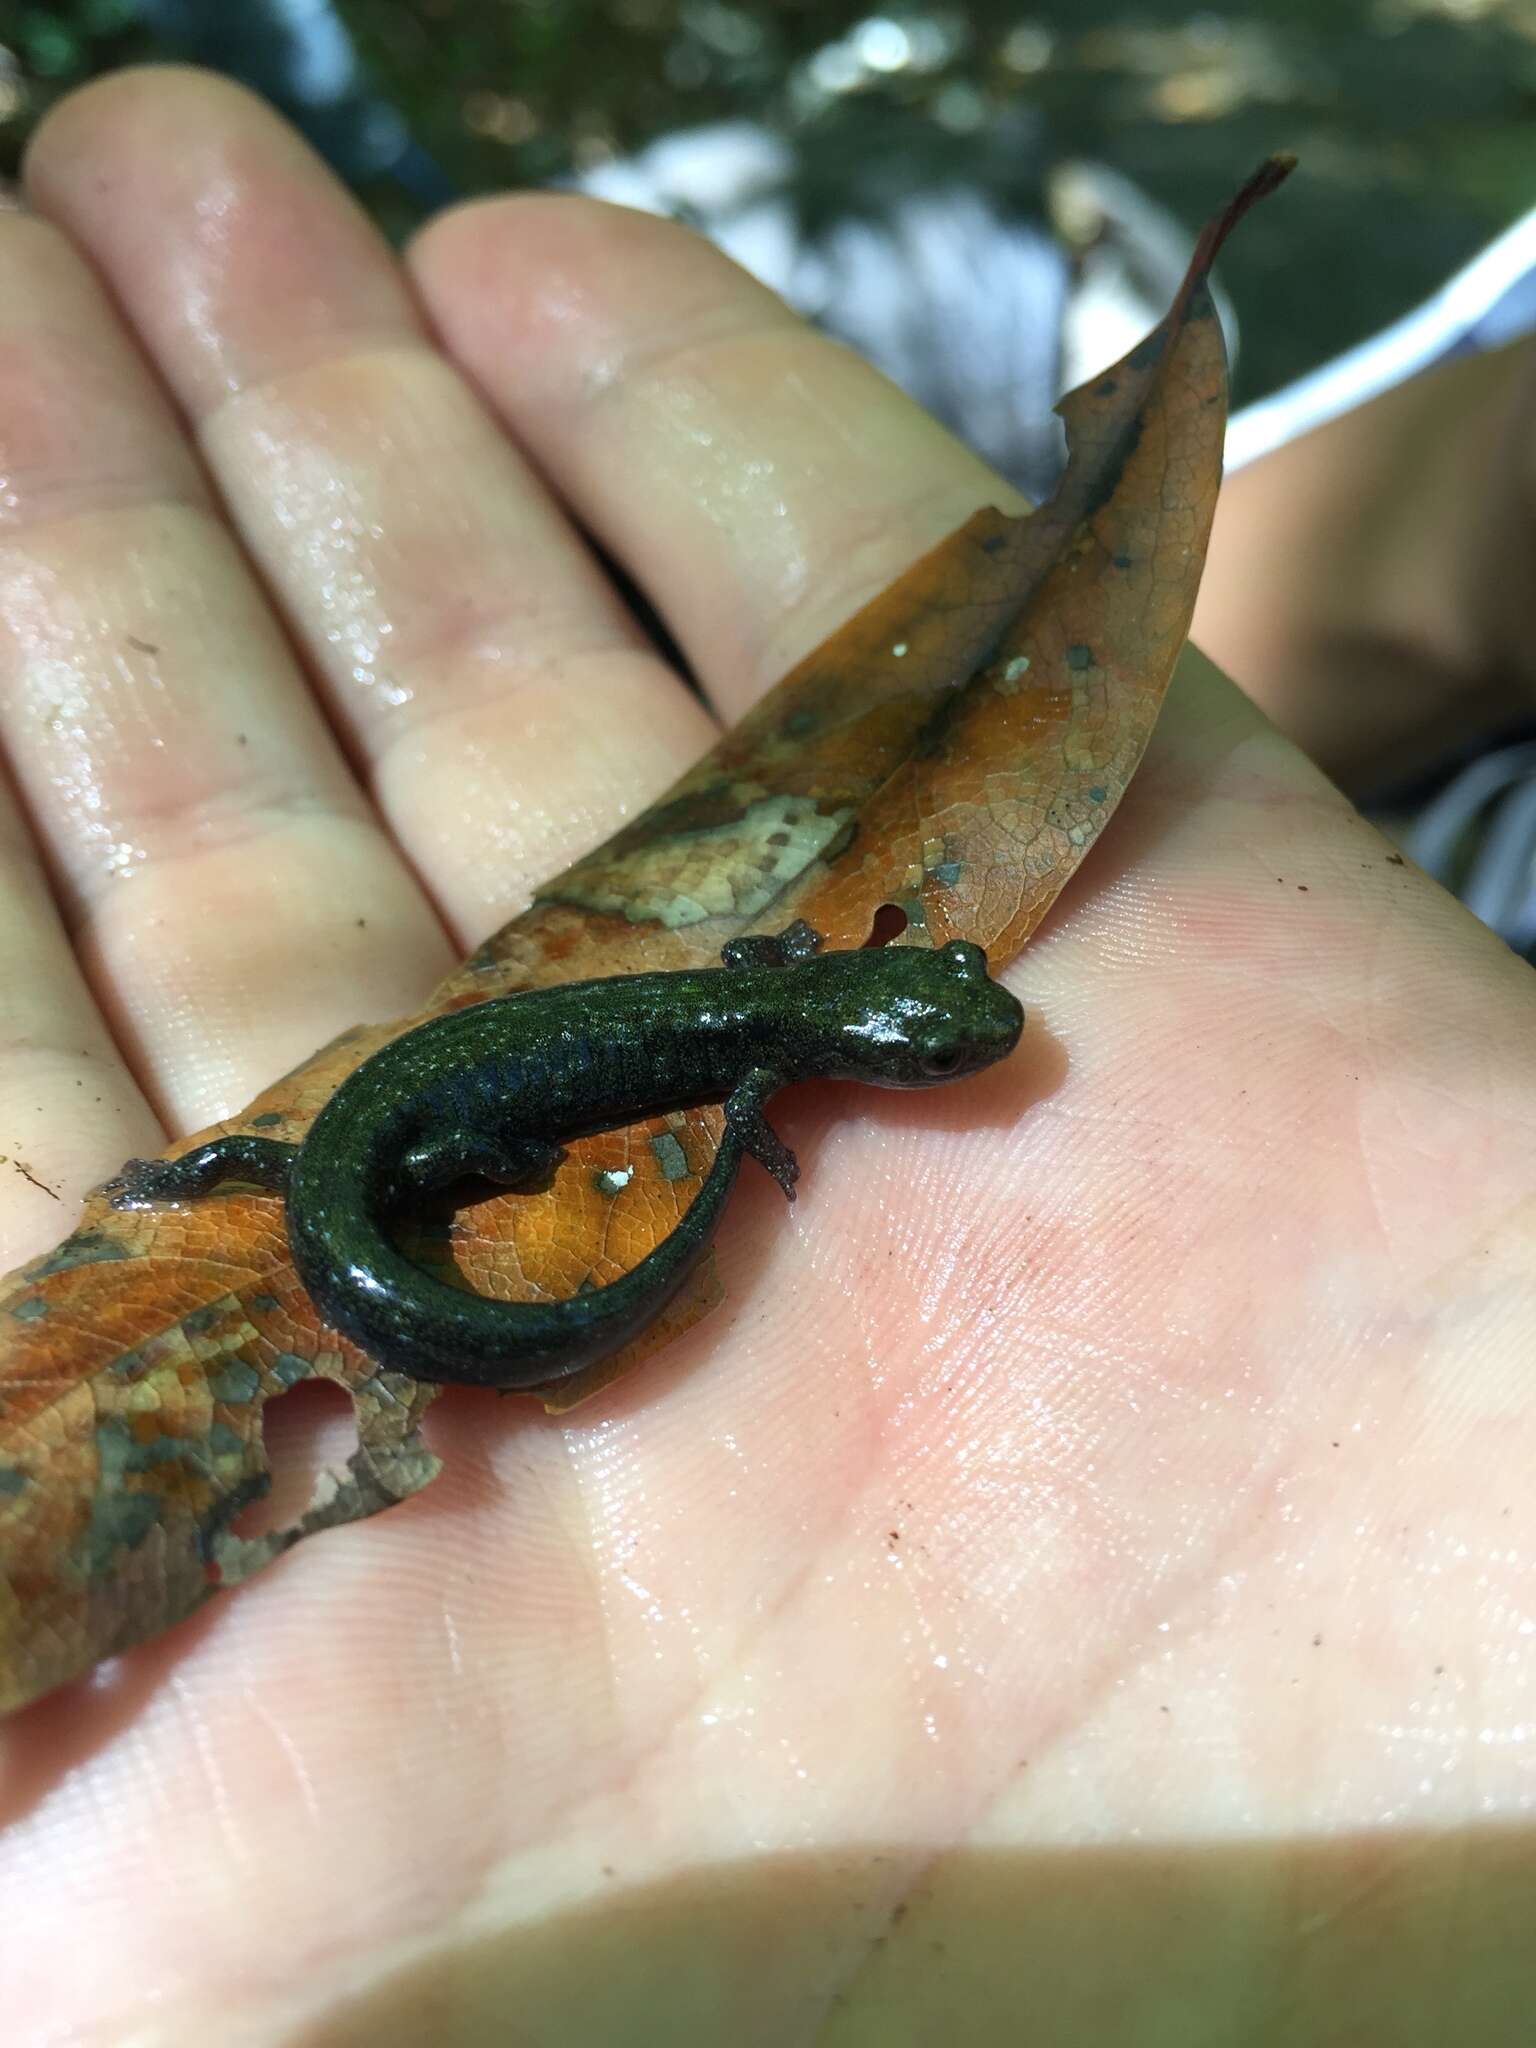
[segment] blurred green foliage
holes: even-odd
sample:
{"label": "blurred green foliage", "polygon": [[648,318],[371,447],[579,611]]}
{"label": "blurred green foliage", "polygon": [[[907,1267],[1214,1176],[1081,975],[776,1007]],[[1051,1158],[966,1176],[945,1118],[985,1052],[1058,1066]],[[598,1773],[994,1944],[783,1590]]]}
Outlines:
{"label": "blurred green foliage", "polygon": [[138,27],[135,0],[65,0],[65,4],[18,4],[18,0],[0,0],[0,47],[10,58],[0,105],[4,132],[13,145],[17,133],[63,88],[101,70],[151,54],[150,41]]}
{"label": "blurred green foliage", "polygon": [[[1241,389],[1252,395],[1311,365],[1407,308],[1536,197],[1536,0],[1226,0],[1205,11],[1157,0],[974,0],[967,7],[849,5],[846,0],[340,0],[340,8],[382,92],[404,113],[414,134],[467,192],[541,181],[685,125],[745,114],[797,135],[814,167],[808,203],[833,207],[879,131],[896,135],[908,179],[955,164],[1023,105],[1038,112],[1047,152],[1108,162],[1193,224],[1212,210],[1260,155],[1279,147],[1300,153],[1302,173],[1236,237],[1222,268],[1245,322]],[[13,169],[25,134],[60,90],[156,51],[128,0],[0,1],[0,170]],[[383,190],[364,194],[394,232],[409,226],[409,203]]]}

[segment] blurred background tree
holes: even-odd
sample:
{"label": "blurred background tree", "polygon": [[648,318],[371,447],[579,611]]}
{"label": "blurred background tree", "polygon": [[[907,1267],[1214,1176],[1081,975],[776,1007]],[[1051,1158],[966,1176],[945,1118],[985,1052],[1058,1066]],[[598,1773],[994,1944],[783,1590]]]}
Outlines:
{"label": "blurred background tree", "polygon": [[[1295,148],[1304,166],[1283,201],[1256,214],[1223,269],[1244,323],[1239,395],[1251,398],[1335,353],[1409,307],[1536,198],[1536,0],[1228,0],[1208,10],[1154,0],[986,0],[883,11],[838,0],[334,0],[273,0],[296,32],[328,12],[343,25],[361,59],[371,104],[351,107],[359,144],[353,181],[389,231],[398,235],[447,194],[542,182],[626,154],[673,130],[746,115],[791,138],[802,157],[801,203],[834,209],[879,170],[878,134],[900,113],[899,173],[908,181],[967,159],[1000,203],[1029,207],[1031,179],[987,139],[1019,133],[1001,120],[1028,108],[1042,161],[1084,156],[1113,167],[1191,224],[1202,219],[1261,154]],[[200,33],[235,44],[271,35],[271,9],[245,0],[0,0],[0,171],[14,171],[27,132],[58,93],[128,62],[197,50]],[[391,172],[368,160],[368,121],[379,146],[393,120],[415,147]]]}

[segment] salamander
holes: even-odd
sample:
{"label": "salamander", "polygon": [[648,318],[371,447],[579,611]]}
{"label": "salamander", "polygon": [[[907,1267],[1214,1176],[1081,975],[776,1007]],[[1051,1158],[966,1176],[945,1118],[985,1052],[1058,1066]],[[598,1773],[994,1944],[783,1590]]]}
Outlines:
{"label": "salamander", "polygon": [[[988,972],[984,951],[973,943],[820,952],[819,936],[801,921],[775,937],[742,937],[723,948],[721,966],[616,976],[515,993],[437,1016],[385,1044],[343,1080],[297,1144],[247,1135],[220,1137],[168,1161],[129,1160],[106,1190],[125,1209],[205,1196],[229,1183],[281,1191],[296,1272],[324,1319],[384,1366],[416,1378],[516,1390],[545,1386],[581,1371],[634,1337],[676,1294],[709,1245],[744,1154],[757,1158],[792,1200],[799,1165],[765,1120],[764,1102],[781,1085],[817,1076],[912,1088],[953,1081],[1007,1055],[1021,1035],[1023,1008]],[[398,1250],[389,1227],[426,1193],[471,1175],[523,1189],[547,1182],[568,1140],[705,1103],[724,1103],[725,1135],[700,1191],[676,1227],[626,1274],[564,1300],[508,1303],[473,1294],[431,1276]]]}

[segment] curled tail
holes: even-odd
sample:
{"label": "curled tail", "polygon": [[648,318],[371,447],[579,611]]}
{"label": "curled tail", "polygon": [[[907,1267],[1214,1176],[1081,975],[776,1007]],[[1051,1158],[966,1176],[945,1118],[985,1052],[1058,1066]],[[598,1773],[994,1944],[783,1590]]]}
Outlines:
{"label": "curled tail", "polygon": [[361,1205],[339,1216],[334,1195],[312,1207],[305,1202],[301,1173],[290,1187],[287,1230],[298,1274],[324,1318],[384,1366],[424,1381],[524,1390],[550,1385],[581,1372],[637,1335],[679,1291],[711,1243],[745,1150],[729,1127],[701,1188],[675,1229],[636,1265],[614,1281],[556,1302],[506,1302],[482,1296],[444,1282],[409,1260],[388,1237],[381,1222]]}

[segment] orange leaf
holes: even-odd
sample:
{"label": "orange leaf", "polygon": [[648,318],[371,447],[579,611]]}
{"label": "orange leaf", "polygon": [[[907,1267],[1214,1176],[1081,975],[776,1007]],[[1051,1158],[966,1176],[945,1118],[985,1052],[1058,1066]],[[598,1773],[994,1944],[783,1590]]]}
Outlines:
{"label": "orange leaf", "polygon": [[[644,816],[549,884],[411,1019],[344,1033],[230,1121],[184,1142],[243,1131],[296,1140],[341,1079],[378,1046],[437,1011],[557,981],[716,962],[725,939],[806,918],[833,948],[864,945],[883,906],[894,905],[915,944],[976,939],[998,964],[1024,944],[1104,826],[1142,755],[1193,609],[1218,483],[1226,407],[1225,359],[1206,274],[1232,222],[1291,168],[1272,158],[1205,232],[1170,314],[1122,363],[1062,401],[1070,458],[1056,498],[1024,518],[982,509],[811,655]],[[417,1428],[437,1389],[381,1369],[319,1323],[290,1266],[279,1199],[255,1193],[162,1210],[115,1212],[97,1193],[64,1245],[0,1283],[0,1711],[15,1707],[170,1624],[317,1529],[373,1513],[425,1485],[438,1469]],[[664,1117],[574,1144],[549,1193],[482,1200],[436,1231],[420,1218],[409,1249],[482,1293],[506,1299],[560,1297],[618,1276],[675,1227],[697,1191],[719,1138],[718,1111]],[[299,1379],[336,1380],[354,1397],[359,1448],[296,1524],[248,1540],[231,1528],[241,1508],[267,1490],[262,1408]],[[561,1388],[551,1407],[585,1396],[695,1318],[719,1293],[708,1269],[690,1294],[630,1350]]]}

